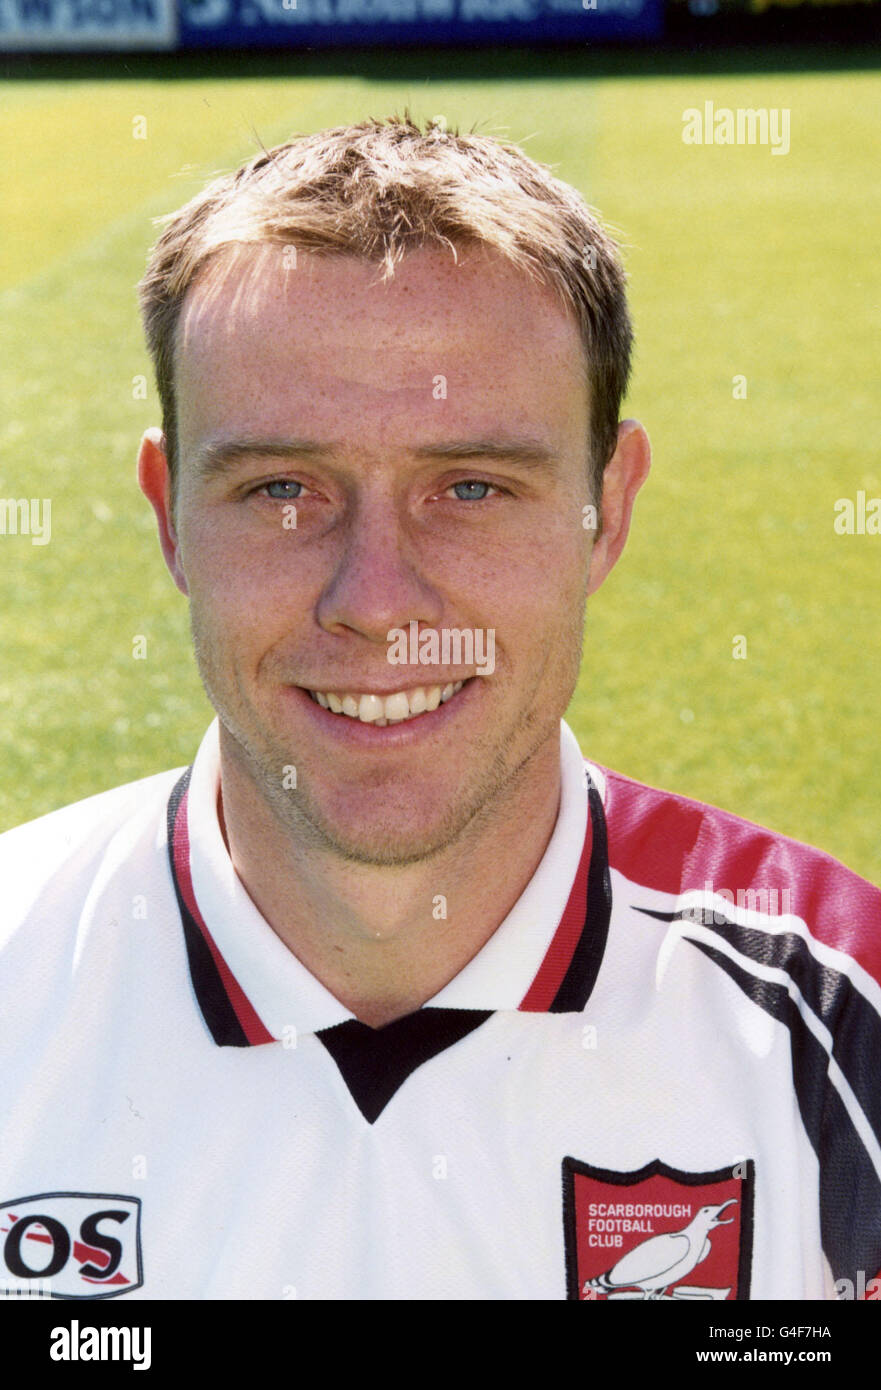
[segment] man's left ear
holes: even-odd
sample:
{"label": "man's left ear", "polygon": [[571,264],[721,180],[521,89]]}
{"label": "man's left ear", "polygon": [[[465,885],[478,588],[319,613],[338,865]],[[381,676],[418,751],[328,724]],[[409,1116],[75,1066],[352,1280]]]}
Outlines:
{"label": "man's left ear", "polygon": [[616,562],[624,547],[629,531],[632,511],[637,493],[648,475],[651,461],[650,445],[646,432],[637,420],[626,420],[619,424],[616,448],[604,471],[601,511],[602,528],[591,555],[587,594],[591,594],[599,588]]}

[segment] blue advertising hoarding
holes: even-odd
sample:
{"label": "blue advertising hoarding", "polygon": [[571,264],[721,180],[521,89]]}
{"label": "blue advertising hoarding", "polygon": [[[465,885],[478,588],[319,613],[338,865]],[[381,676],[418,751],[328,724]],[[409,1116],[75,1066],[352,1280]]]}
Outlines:
{"label": "blue advertising hoarding", "polygon": [[30,51],[125,50],[153,50],[175,48],[178,40],[176,0],[0,0],[0,52]]}
{"label": "blue advertising hoarding", "polygon": [[0,0],[0,51],[131,50],[234,48],[317,48],[340,45],[427,44],[527,44],[543,41],[643,40],[659,37],[663,28],[663,0]]}
{"label": "blue advertising hoarding", "polygon": [[660,36],[663,25],[663,0],[181,0],[180,27],[182,46],[322,46],[340,44],[425,43],[479,44],[496,42],[506,44],[551,40],[647,39]]}

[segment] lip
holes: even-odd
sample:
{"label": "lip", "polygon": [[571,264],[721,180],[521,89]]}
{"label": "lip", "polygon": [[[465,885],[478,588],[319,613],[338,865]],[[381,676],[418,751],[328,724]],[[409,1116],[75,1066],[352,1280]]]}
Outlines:
{"label": "lip", "polygon": [[[472,677],[465,680],[462,689],[447,702],[439,705],[434,711],[426,712],[397,724],[377,728],[374,723],[365,723],[356,718],[337,714],[323,708],[311,697],[308,689],[298,686],[287,686],[285,692],[313,721],[317,733],[352,748],[371,749],[405,747],[443,733],[446,727],[457,715],[457,710],[462,709],[474,699],[479,678]],[[393,693],[363,691],[359,686],[359,693]],[[418,688],[399,686],[400,690]]]}

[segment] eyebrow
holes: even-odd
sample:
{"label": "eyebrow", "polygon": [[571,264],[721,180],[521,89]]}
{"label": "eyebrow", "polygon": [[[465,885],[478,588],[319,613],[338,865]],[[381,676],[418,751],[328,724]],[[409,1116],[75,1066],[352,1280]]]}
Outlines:
{"label": "eyebrow", "polygon": [[330,448],[309,440],[296,440],[276,441],[255,439],[249,440],[209,443],[197,451],[194,462],[197,470],[204,477],[216,476],[231,471],[242,461],[249,458],[288,458],[295,459],[332,453]]}
{"label": "eyebrow", "polygon": [[[214,477],[231,471],[242,461],[252,458],[281,459],[296,459],[334,456],[338,451],[332,446],[306,439],[298,439],[279,441],[254,439],[208,443],[197,451],[194,462],[197,470],[203,477]],[[557,461],[557,453],[541,441],[530,439],[510,440],[489,438],[460,440],[416,448],[412,452],[417,459],[444,461],[492,459],[514,463],[529,469],[553,466]]]}
{"label": "eyebrow", "polygon": [[457,441],[415,449],[414,454],[420,458],[441,460],[448,459],[494,459],[516,463],[528,468],[552,466],[557,460],[557,453],[547,445],[537,440],[514,440],[481,439]]}

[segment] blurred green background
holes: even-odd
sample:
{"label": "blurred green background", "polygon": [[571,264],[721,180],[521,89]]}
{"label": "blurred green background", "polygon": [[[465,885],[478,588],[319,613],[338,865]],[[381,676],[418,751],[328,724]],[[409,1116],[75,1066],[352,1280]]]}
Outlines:
{"label": "blurred green background", "polygon": [[[217,69],[185,60],[100,64],[13,70],[0,96],[0,206],[3,210],[0,497],[52,498],[52,543],[34,547],[25,536],[0,536],[0,829],[124,781],[190,761],[210,715],[191,657],[186,608],[165,570],[133,469],[140,433],[160,418],[134,297],[157,216],[183,203],[209,176],[294,133],[401,109],[506,136],[575,185],[623,235],[637,335],[636,372],[626,411],[642,419],[653,441],[654,463],[621,564],[589,605],[583,674],[568,716],[589,758],[639,779],[713,803],[825,849],[868,878],[881,881],[881,536],[835,534],[835,499],[881,495],[878,440],[881,182],[881,79],[859,52],[801,65],[784,51],[744,64],[716,59],[703,72],[645,53],[597,63],[551,49],[534,60],[505,54],[372,55],[349,63],[290,55],[261,72],[256,57]],[[790,109],[791,152],[774,157],[768,147],[696,147],[682,144],[682,112],[709,99],[717,106]],[[135,636],[147,637],[147,660],[132,659]],[[733,659],[735,637],[747,638],[747,659]],[[746,399],[735,399],[733,378],[746,376]],[[133,139],[136,117],[146,117],[147,139]],[[132,386],[141,373],[149,380],[145,401]]]}

